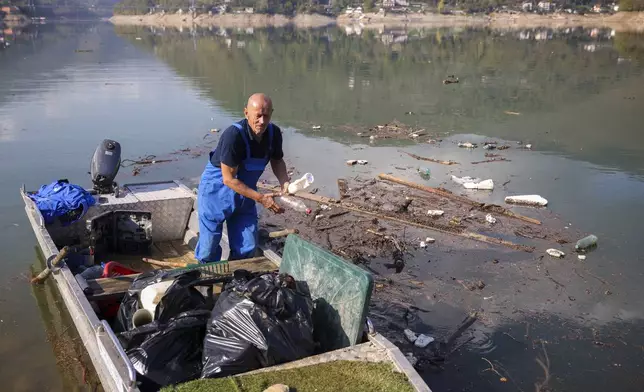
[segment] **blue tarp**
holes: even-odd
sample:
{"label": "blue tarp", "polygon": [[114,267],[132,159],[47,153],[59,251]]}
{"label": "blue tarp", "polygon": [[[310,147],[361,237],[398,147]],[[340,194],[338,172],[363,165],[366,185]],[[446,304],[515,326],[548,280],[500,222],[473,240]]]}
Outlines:
{"label": "blue tarp", "polygon": [[82,207],[82,212],[72,221],[63,221],[63,225],[67,225],[72,223],[84,216],[90,206],[94,205],[96,202],[93,196],[83,188],[77,185],[68,183],[68,182],[59,180],[47,185],[43,185],[35,194],[27,194],[33,200],[43,216],[46,224],[50,224],[55,222],[56,218],[75,212]]}

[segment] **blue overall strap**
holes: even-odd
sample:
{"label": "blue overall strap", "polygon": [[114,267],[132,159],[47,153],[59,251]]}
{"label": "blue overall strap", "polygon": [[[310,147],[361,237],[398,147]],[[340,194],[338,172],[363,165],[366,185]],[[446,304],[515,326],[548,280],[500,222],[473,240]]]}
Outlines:
{"label": "blue overall strap", "polygon": [[[250,142],[248,136],[245,131],[239,123],[232,124],[239,130],[245,143],[246,149],[246,159],[250,159],[252,158],[250,150]],[[269,139],[268,143],[269,143],[268,149],[266,155],[265,153],[264,159],[268,160],[272,154],[273,148],[273,124],[270,122],[267,128]],[[256,158],[259,159],[261,158]]]}

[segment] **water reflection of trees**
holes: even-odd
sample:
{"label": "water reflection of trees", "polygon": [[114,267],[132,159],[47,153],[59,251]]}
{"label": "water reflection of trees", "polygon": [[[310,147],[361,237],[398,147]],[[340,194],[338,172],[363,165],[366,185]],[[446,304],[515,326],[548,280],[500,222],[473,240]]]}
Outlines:
{"label": "water reflection of trees", "polygon": [[615,34],[615,48],[624,58],[637,61],[640,63],[644,63],[644,35],[630,32],[624,32]]}
{"label": "water reflection of trees", "polygon": [[[291,120],[339,123],[389,121],[393,112],[415,111],[422,115],[458,115],[458,120],[449,125],[465,128],[472,123],[510,109],[522,112],[546,110],[559,104],[605,88],[636,69],[625,65],[616,72],[621,53],[614,50],[609,31],[592,37],[588,30],[550,31],[548,40],[520,38],[540,36],[534,32],[471,30],[363,31],[360,36],[349,35],[338,29],[312,31],[289,29],[254,30],[250,35],[243,30],[208,29],[179,32],[117,27],[117,33],[131,38],[135,44],[151,50],[183,74],[193,78],[214,98],[231,109],[241,108],[247,93],[259,90],[271,92],[280,108],[280,115]],[[446,89],[441,82],[449,74],[460,76],[461,85]],[[631,44],[624,47],[629,54],[638,47]],[[584,47],[590,43],[601,50],[591,51]],[[412,97],[423,99],[421,103],[414,101]]]}
{"label": "water reflection of trees", "polygon": [[[0,86],[5,82],[10,82],[22,78],[28,79],[37,75],[45,69],[60,69],[73,61],[73,56],[69,55],[78,47],[78,37],[84,36],[92,27],[88,24],[72,23],[68,24],[58,23],[57,24],[35,25],[29,25],[19,28],[8,28],[0,32],[6,42],[11,45],[0,51]],[[15,94],[11,89],[0,88],[0,105],[8,98],[8,93]],[[36,56],[41,56],[47,60],[34,62],[30,60]]]}
{"label": "water reflection of trees", "polygon": [[[632,87],[641,81],[641,44],[638,35],[617,33],[603,29],[574,29],[478,30],[474,29],[390,30],[362,30],[359,35],[335,28],[310,31],[290,29],[185,29],[181,32],[171,29],[119,28],[116,32],[141,48],[151,51],[195,84],[203,93],[238,115],[249,93],[266,90],[275,99],[278,122],[307,131],[312,123],[324,125],[325,136],[341,141],[355,141],[341,131],[340,125],[372,126],[396,119],[427,130],[457,133],[476,133],[513,140],[529,140],[545,148],[593,162],[641,172],[639,160],[644,135],[634,127],[639,112],[623,96],[632,95]],[[443,81],[450,74],[460,78],[460,84],[443,85]],[[508,116],[505,111],[520,112],[522,116]],[[580,140],[584,140],[583,152],[579,146]]]}

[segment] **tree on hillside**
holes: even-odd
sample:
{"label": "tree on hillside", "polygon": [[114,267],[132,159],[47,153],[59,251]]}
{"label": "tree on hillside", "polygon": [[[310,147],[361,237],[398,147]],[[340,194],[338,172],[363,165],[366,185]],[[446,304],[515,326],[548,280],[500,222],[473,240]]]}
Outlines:
{"label": "tree on hillside", "polygon": [[[227,4],[234,8],[239,7],[253,7],[255,12],[272,14],[276,13],[289,15],[295,12],[310,12],[324,8],[319,0],[231,0]],[[519,9],[524,0],[418,0],[422,3],[443,13],[448,7],[458,9],[481,12],[491,11],[501,6],[508,6]],[[133,13],[133,10],[141,10],[144,4],[160,6],[167,11],[175,11],[180,8],[187,9],[191,4],[191,0],[121,0],[114,9],[116,13]],[[355,6],[362,3],[364,11],[373,11],[376,6],[376,0],[334,0],[329,1],[335,13],[340,13],[348,6]],[[597,2],[608,4],[608,0],[561,0],[557,2],[558,6],[573,8],[591,5]],[[629,11],[635,11],[644,10],[644,0],[619,0],[620,10]],[[202,9],[208,9],[223,2],[222,0],[195,0]],[[88,1],[86,0],[65,0],[71,2]],[[31,0],[11,0],[26,3]],[[53,1],[58,0],[35,0],[36,2]],[[89,0],[93,1],[115,1],[113,0]]]}
{"label": "tree on hillside", "polygon": [[644,0],[620,0],[619,3],[620,11],[644,11]]}
{"label": "tree on hillside", "polygon": [[[134,15],[139,14],[145,14],[148,12],[152,5],[148,0],[122,0],[114,6],[114,14],[130,14]],[[166,3],[164,6],[168,6]]]}

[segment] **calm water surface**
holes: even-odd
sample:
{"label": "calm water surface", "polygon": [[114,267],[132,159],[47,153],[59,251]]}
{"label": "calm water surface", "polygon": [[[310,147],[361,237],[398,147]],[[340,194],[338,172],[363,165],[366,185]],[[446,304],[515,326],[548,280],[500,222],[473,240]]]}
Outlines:
{"label": "calm water surface", "polygon": [[[571,300],[564,305],[545,301],[556,287],[520,294],[505,322],[490,327],[486,345],[473,343],[452,358],[443,371],[424,371],[423,376],[434,390],[531,391],[544,374],[534,361],[540,344],[522,338],[529,323],[531,338],[548,342],[552,390],[581,391],[608,389],[636,391],[644,390],[644,288],[644,259],[640,245],[644,218],[644,37],[607,30],[546,30],[496,31],[463,29],[366,31],[332,28],[320,30],[249,29],[155,30],[139,28],[116,28],[107,24],[38,25],[6,37],[11,45],[0,53],[0,229],[0,257],[4,265],[0,288],[0,376],[9,390],[70,390],[80,383],[65,375],[69,363],[49,341],[47,329],[61,329],[60,305],[48,304],[49,294],[32,290],[22,275],[38,264],[34,238],[17,191],[24,182],[30,190],[61,177],[89,186],[89,161],[96,146],[104,137],[120,141],[126,158],[164,154],[216,140],[208,130],[225,127],[238,118],[248,95],[258,90],[270,93],[276,105],[275,121],[286,130],[285,150],[290,165],[314,173],[323,193],[334,197],[336,177],[387,172],[419,181],[412,173],[394,170],[395,164],[419,165],[397,152],[401,148],[422,155],[465,162],[480,159],[482,150],[466,151],[454,147],[456,141],[496,138],[534,144],[531,152],[510,149],[505,155],[513,162],[484,165],[461,164],[458,169],[432,166],[430,185],[449,184],[449,173],[489,177],[499,184],[511,179],[507,188],[473,198],[501,204],[506,193],[538,193],[549,199],[549,209],[580,232],[598,234],[602,244],[581,267],[573,257],[551,263],[550,274],[560,273]],[[394,119],[446,135],[440,147],[427,144],[389,143],[371,145],[342,131],[344,126],[374,126]],[[120,171],[119,182],[180,178],[194,185],[206,158],[184,156],[178,162],[150,168],[135,179],[127,168]],[[422,315],[427,325],[455,325],[469,308],[464,306]],[[581,280],[569,275],[572,263],[610,283],[611,296],[602,294],[607,289],[596,279]],[[500,382],[481,357],[499,362],[513,376],[508,383]],[[346,168],[344,160],[355,157],[371,160],[367,168]],[[458,75],[460,84],[442,85],[446,75]],[[566,338],[573,334],[586,337],[582,340]],[[312,124],[321,125],[322,131],[312,131]],[[540,315],[520,317],[513,313]]]}

